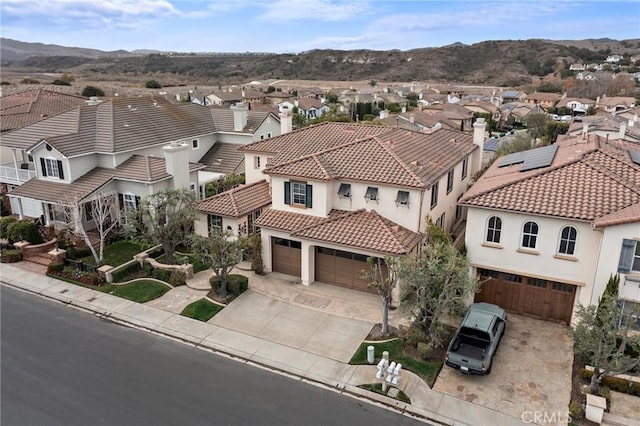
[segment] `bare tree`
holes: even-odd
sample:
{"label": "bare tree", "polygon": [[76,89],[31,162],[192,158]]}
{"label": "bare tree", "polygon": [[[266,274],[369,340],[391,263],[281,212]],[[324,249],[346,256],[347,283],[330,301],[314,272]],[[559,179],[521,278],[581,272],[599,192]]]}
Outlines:
{"label": "bare tree", "polygon": [[[104,259],[104,246],[109,235],[119,223],[116,213],[116,204],[114,195],[98,193],[89,200],[83,200],[79,195],[75,194],[71,195],[67,194],[55,208],[63,215],[67,226],[66,232],[81,238],[90,250],[97,264],[101,264]],[[98,250],[97,252],[89,236],[90,229],[95,229],[98,235],[99,241]],[[89,228],[93,224],[96,228]]]}
{"label": "bare tree", "polygon": [[192,254],[203,263],[211,268],[220,279],[219,296],[224,299],[227,297],[227,288],[228,278],[230,273],[240,260],[242,254],[240,241],[229,231],[218,230],[207,237],[195,234],[190,237]]}
{"label": "bare tree", "polygon": [[[370,287],[375,288],[382,300],[382,334],[388,334],[388,319],[392,293],[398,282],[393,265],[393,261],[389,259],[382,260],[377,258],[369,257],[367,260],[367,267],[363,272],[363,278],[367,279]],[[387,268],[383,267],[387,264]]]}

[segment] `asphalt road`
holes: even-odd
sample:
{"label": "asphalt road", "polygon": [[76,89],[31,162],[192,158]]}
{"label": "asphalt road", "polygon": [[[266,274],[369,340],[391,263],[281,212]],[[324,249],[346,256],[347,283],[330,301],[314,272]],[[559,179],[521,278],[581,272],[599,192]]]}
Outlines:
{"label": "asphalt road", "polygon": [[0,421],[3,426],[108,425],[338,425],[405,425],[422,423],[394,412],[328,390],[313,386],[174,341],[100,319],[92,315],[0,285],[1,309],[1,402]]}

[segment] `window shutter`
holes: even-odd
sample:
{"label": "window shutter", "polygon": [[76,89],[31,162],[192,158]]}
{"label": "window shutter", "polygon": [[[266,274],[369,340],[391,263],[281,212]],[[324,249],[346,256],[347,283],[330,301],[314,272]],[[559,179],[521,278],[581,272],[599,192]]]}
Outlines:
{"label": "window shutter", "polygon": [[47,176],[46,167],[45,161],[44,158],[40,158],[41,165],[42,169],[42,176],[45,177]]}
{"label": "window shutter", "polygon": [[120,210],[124,210],[124,199],[123,194],[119,193],[118,194],[118,200],[119,208]]}
{"label": "window shutter", "polygon": [[628,273],[630,270],[633,256],[633,252],[636,241],[628,239],[623,239],[621,251],[618,268],[617,272],[622,273]]}
{"label": "window shutter", "polygon": [[289,182],[284,182],[284,200],[285,204],[290,205],[291,203],[291,183]]}
{"label": "window shutter", "polygon": [[306,187],[306,193],[305,206],[308,208],[312,208],[312,185],[307,184]]}
{"label": "window shutter", "polygon": [[58,160],[57,163],[59,177],[60,179],[64,179],[64,173],[63,168],[62,161]]}

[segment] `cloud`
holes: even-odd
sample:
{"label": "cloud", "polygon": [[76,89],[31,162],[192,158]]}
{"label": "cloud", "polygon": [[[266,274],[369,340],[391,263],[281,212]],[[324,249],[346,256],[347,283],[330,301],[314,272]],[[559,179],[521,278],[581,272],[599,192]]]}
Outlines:
{"label": "cloud", "polygon": [[344,1],[326,0],[278,0],[264,6],[267,11],[260,16],[261,20],[281,22],[303,20],[315,20],[337,22],[351,20],[359,15],[369,13],[370,9],[368,2],[363,0]]}

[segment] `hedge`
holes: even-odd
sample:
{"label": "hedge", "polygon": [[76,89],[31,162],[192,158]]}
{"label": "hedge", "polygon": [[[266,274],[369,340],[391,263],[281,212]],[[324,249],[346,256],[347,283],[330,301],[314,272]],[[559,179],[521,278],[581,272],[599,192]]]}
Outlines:
{"label": "hedge", "polygon": [[17,220],[17,221],[9,223],[6,230],[7,238],[9,242],[14,243],[23,240],[27,241],[32,244],[40,244],[44,242],[34,223],[27,220]]}
{"label": "hedge", "polygon": [[[611,390],[618,392],[640,397],[640,383],[617,377],[611,376],[605,376],[602,380],[601,384],[607,387]],[[593,371],[588,370],[584,368],[580,370],[580,375],[583,379],[590,380],[593,375]]]}
{"label": "hedge", "polygon": [[137,262],[133,262],[128,265],[119,269],[115,272],[112,273],[113,281],[118,282],[124,281],[126,278],[135,273],[142,271],[141,265]]}
{"label": "hedge", "polygon": [[[248,289],[248,278],[242,275],[236,274],[230,274],[228,277],[227,287],[228,293],[229,293],[237,297]],[[220,283],[220,279],[217,275],[213,275],[210,279],[210,284],[214,292],[217,294],[219,293]]]}
{"label": "hedge", "polygon": [[13,263],[18,262],[22,260],[22,253],[17,250],[5,249],[0,252],[0,261],[3,263]]}

